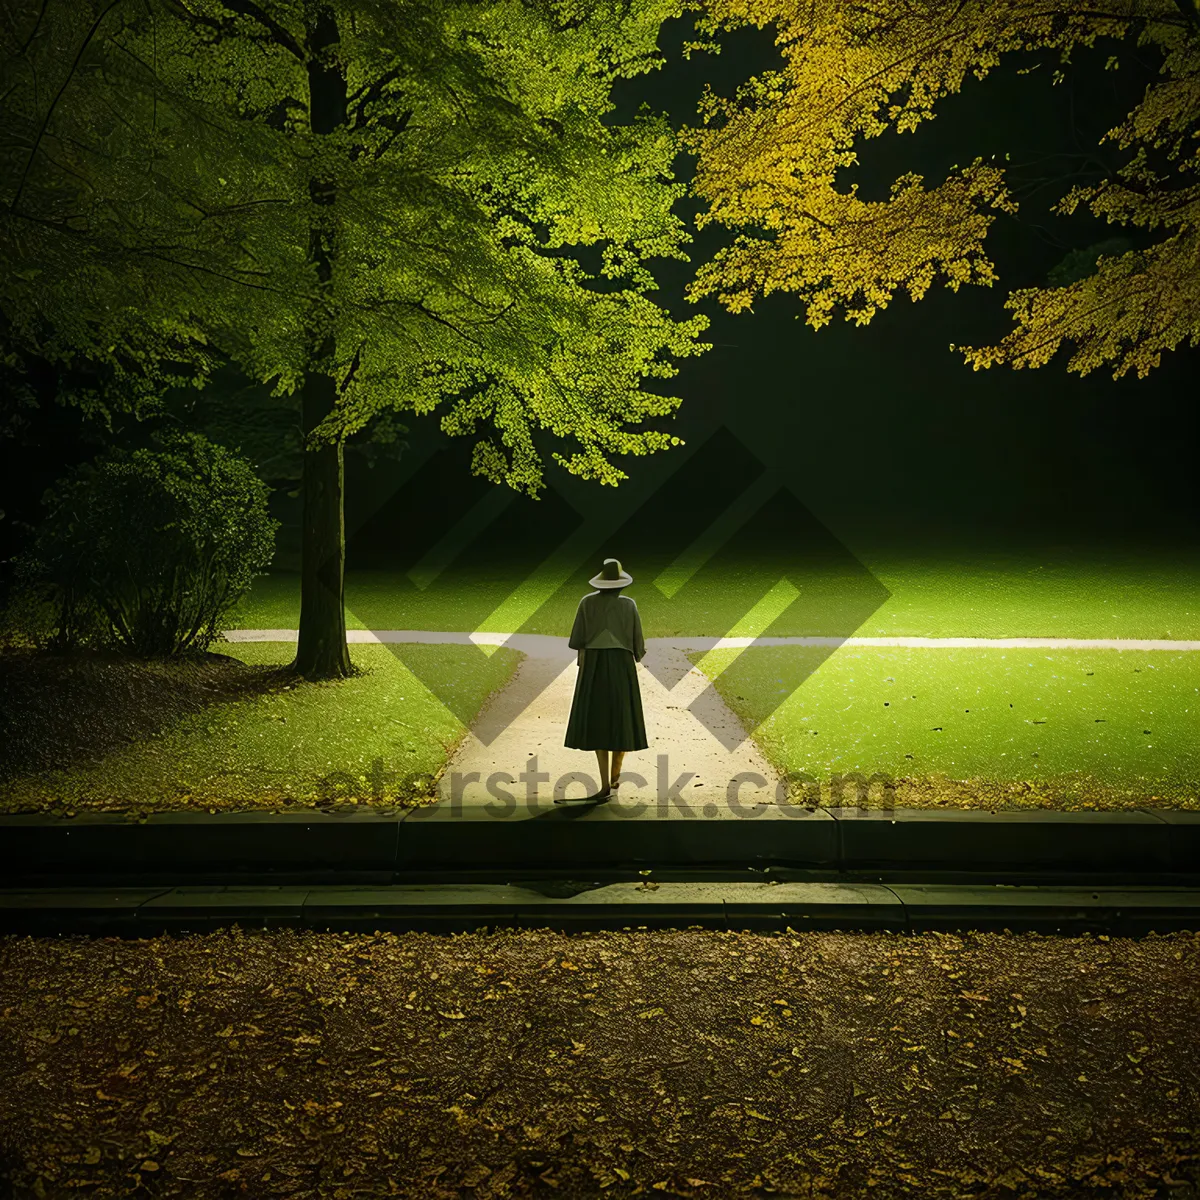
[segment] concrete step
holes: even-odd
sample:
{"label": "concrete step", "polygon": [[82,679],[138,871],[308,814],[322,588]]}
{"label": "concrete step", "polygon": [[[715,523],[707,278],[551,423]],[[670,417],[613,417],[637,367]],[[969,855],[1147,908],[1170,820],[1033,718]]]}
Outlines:
{"label": "concrete step", "polygon": [[0,877],[12,884],[49,876],[70,884],[72,874],[98,871],[134,875],[152,869],[171,879],[229,874],[310,871],[391,875],[427,869],[537,869],[549,864],[566,871],[652,866],[681,868],[773,866],[826,871],[929,871],[1091,873],[1160,878],[1200,873],[1200,812],[1156,809],[1115,811],[867,809],[755,804],[736,810],[674,804],[559,805],[536,801],[530,804],[443,803],[424,809],[389,811],[361,805],[338,811],[166,812],[139,819],[124,814],[82,813],[73,818],[26,814],[0,816]]}

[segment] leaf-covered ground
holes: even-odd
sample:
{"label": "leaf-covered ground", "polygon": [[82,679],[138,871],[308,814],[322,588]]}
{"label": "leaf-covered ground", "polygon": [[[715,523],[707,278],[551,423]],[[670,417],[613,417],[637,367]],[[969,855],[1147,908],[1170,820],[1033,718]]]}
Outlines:
{"label": "leaf-covered ground", "polygon": [[1194,1197],[1200,1154],[1200,937],[1189,932],[1130,939],[999,934],[745,933],[692,929],[574,934],[522,930],[451,936],[235,930],[145,941],[0,938],[0,1166],[14,1196],[359,1197],[649,1196]]}
{"label": "leaf-covered ground", "polygon": [[[307,683],[286,672],[295,647],[281,644],[238,643],[221,659],[198,664],[145,664],[128,660],[56,662],[53,656],[0,655],[0,701],[4,701],[0,779],[0,811],[72,812],[85,809],[144,812],[185,809],[281,808],[343,801],[406,804],[435,801],[434,780],[467,729],[443,699],[464,715],[478,713],[489,696],[509,681],[523,655],[503,647],[481,656],[474,647],[459,645],[405,645],[403,659],[382,645],[352,646],[352,661],[361,673],[338,683]],[[439,699],[421,681],[436,678],[444,681]]]}

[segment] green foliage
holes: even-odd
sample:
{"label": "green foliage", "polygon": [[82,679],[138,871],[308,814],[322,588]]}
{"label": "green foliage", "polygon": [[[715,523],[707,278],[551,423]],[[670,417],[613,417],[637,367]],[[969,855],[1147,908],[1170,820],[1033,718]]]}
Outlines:
{"label": "green foliage", "polygon": [[[0,248],[0,308],[50,357],[86,353],[109,365],[113,378],[83,399],[92,405],[145,403],[170,375],[181,385],[207,376],[221,354],[283,398],[315,370],[336,380],[337,402],[318,434],[332,440],[366,432],[386,412],[432,413],[445,400],[444,433],[476,436],[475,472],[535,496],[543,486],[543,452],[572,474],[613,484],[626,477],[609,456],[655,453],[679,441],[643,423],[674,412],[681,400],[641,391],[642,380],[674,377],[670,358],[700,354],[704,315],[676,323],[644,294],[656,286],[644,260],[658,256],[687,260],[684,222],[670,211],[685,185],[670,182],[677,143],[667,118],[642,112],[631,125],[606,125],[612,82],[662,65],[656,42],[663,21],[679,15],[682,0],[605,1],[579,8],[552,0],[511,2],[341,0],[331,10],[338,38],[325,50],[311,23],[316,7],[295,1],[108,4],[102,0],[7,0],[0,80]],[[346,81],[345,117],[330,131],[313,131],[314,90],[329,69]],[[586,272],[564,247],[599,247],[602,280]],[[332,266],[323,280],[312,247]]]}
{"label": "green foliage", "polygon": [[183,389],[171,393],[167,400],[170,410],[184,428],[192,429],[243,457],[252,464],[260,478],[270,483],[294,484],[300,479],[303,448],[299,406],[287,397],[275,398],[266,385],[247,380],[233,371],[224,369],[213,374],[200,389]]}
{"label": "green foliage", "polygon": [[0,442],[19,437],[29,423],[27,413],[36,406],[36,399],[23,358],[19,351],[7,345],[0,345]]}
{"label": "green foliage", "polygon": [[[261,479],[295,497],[302,475],[303,435],[298,397],[275,397],[270,386],[248,379],[234,368],[224,366],[213,373],[200,388],[175,389],[164,397],[163,408],[175,421],[248,459]],[[371,468],[381,462],[399,460],[409,445],[402,435],[410,431],[391,411],[377,414],[360,433],[347,441],[347,452],[360,454]]]}
{"label": "green foliage", "polygon": [[268,489],[245,461],[194,433],[161,436],[160,449],[114,450],[73,472],[46,494],[49,513],[32,550],[21,562],[22,610],[29,613],[52,603],[55,624],[47,639],[44,624],[33,625],[32,636],[63,648],[81,643],[110,644],[142,657],[163,657],[206,648],[219,633],[225,616],[271,559],[276,523],[267,514]]}

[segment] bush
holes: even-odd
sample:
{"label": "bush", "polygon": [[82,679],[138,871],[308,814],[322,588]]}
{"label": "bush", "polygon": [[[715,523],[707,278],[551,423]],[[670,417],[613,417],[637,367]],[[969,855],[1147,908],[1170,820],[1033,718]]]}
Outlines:
{"label": "bush", "polygon": [[31,553],[16,558],[13,562],[13,577],[8,601],[0,618],[0,649],[68,649],[79,646],[104,646],[112,643],[107,618],[91,596],[78,594],[68,578],[59,583],[46,564]]}
{"label": "bush", "polygon": [[110,646],[143,657],[168,657],[188,651],[203,651],[218,636],[227,613],[271,560],[278,523],[268,516],[269,489],[246,462],[198,433],[159,435],[159,449],[115,450],[58,482],[44,497],[49,510],[30,554],[16,564],[18,585],[9,625],[21,624],[33,643],[63,648],[81,645]]}

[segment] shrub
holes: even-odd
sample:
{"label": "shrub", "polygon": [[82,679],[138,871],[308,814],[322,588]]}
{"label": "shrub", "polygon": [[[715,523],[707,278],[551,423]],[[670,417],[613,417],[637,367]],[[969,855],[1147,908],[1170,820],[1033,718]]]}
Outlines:
{"label": "shrub", "polygon": [[246,461],[195,433],[159,435],[157,449],[115,450],[75,471],[47,492],[48,515],[28,556],[17,565],[22,594],[15,607],[25,613],[30,637],[35,642],[64,648],[76,645],[108,645],[142,657],[162,657],[206,649],[221,631],[223,619],[272,557],[277,523],[267,514],[269,490]]}
{"label": "shrub", "polygon": [[68,649],[82,645],[101,646],[111,643],[107,618],[91,596],[78,593],[69,577],[63,578],[52,571],[51,565],[38,559],[36,551],[16,557],[13,562],[13,577],[8,601],[0,618],[0,649]]}

